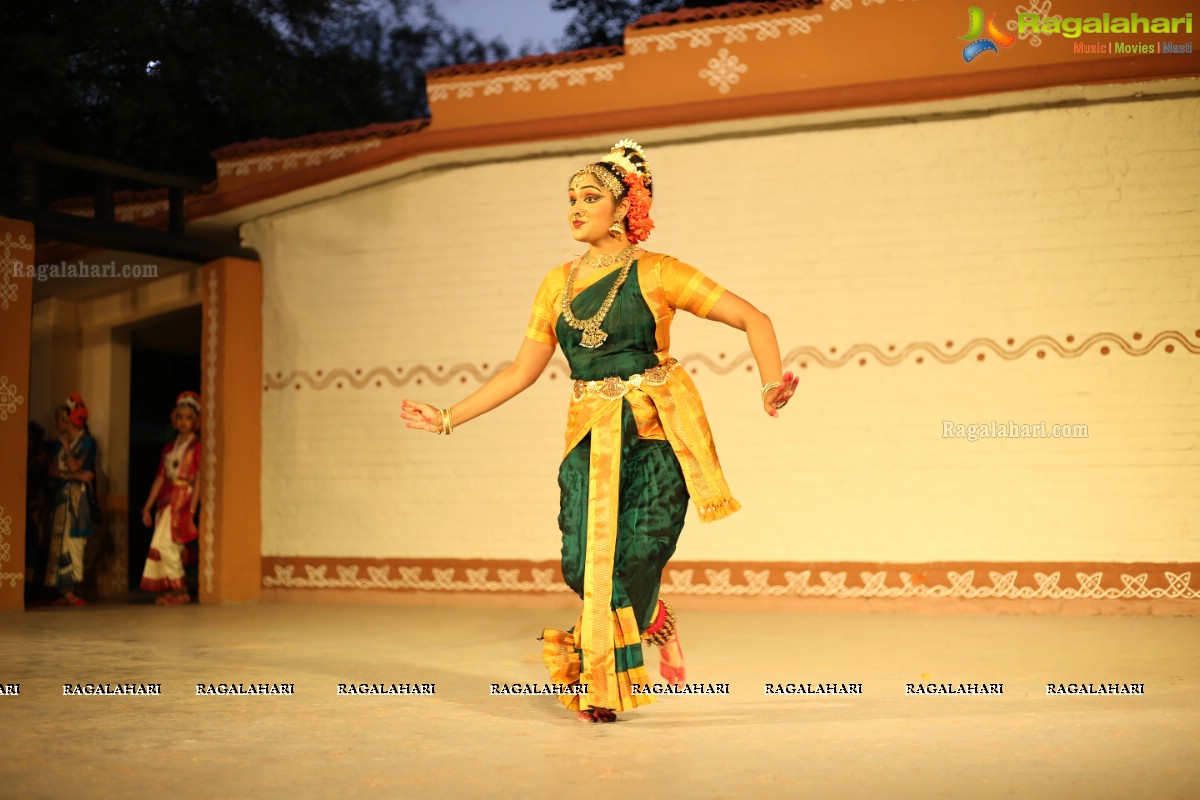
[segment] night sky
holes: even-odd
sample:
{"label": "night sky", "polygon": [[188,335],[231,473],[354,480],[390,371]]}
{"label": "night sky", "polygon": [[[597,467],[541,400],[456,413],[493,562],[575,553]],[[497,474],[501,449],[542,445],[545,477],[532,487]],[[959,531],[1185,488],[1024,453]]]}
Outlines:
{"label": "night sky", "polygon": [[456,24],[469,27],[485,39],[500,36],[516,53],[526,41],[535,44],[534,52],[556,52],[556,40],[560,37],[572,13],[550,11],[550,0],[437,0],[436,7],[447,19]]}

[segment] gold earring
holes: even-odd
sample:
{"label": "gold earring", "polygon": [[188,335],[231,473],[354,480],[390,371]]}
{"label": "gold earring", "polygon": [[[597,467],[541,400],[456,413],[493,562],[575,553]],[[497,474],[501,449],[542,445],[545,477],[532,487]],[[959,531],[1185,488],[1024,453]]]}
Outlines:
{"label": "gold earring", "polygon": [[623,223],[623,217],[617,217],[612,226],[608,229],[608,233],[610,236],[617,237],[621,236],[624,232]]}

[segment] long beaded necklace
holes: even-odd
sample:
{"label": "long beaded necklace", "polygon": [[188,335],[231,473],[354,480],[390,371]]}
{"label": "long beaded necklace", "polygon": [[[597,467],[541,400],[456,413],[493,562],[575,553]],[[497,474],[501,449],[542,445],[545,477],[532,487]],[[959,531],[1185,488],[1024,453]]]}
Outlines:
{"label": "long beaded necklace", "polygon": [[[624,261],[621,271],[597,313],[585,320],[580,320],[575,317],[571,309],[574,282],[579,266],[583,259],[576,261],[568,275],[562,301],[562,314],[564,319],[571,328],[582,332],[580,344],[585,348],[594,349],[600,347],[607,338],[608,334],[600,328],[615,299],[618,292],[627,278],[633,263],[633,248],[632,244],[611,260],[610,265],[622,260]],[[603,256],[597,260],[602,261],[610,257]],[[590,257],[586,256],[593,265]]]}

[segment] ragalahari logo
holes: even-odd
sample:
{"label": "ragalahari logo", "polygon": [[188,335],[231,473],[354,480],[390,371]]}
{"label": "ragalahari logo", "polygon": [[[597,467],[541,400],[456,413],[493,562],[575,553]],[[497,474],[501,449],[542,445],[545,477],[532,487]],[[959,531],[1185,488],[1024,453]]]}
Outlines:
{"label": "ragalahari logo", "polygon": [[1001,30],[995,23],[995,13],[985,19],[984,12],[978,7],[973,6],[968,9],[968,17],[969,27],[967,33],[959,38],[970,43],[963,48],[963,58],[968,63],[981,54],[988,51],[999,53],[998,47],[1008,48],[1015,41],[1015,37]]}

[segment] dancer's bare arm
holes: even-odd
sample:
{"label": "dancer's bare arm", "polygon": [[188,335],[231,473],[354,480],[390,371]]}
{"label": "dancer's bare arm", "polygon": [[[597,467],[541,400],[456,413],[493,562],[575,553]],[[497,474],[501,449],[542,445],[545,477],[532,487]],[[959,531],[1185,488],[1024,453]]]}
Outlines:
{"label": "dancer's bare arm", "polygon": [[762,399],[764,411],[772,416],[778,416],[778,412],[789,400],[797,388],[798,379],[792,372],[783,373],[777,338],[770,318],[747,301],[731,292],[725,290],[706,317],[746,332],[749,346],[757,365],[762,385],[775,384],[775,387],[765,393]]}
{"label": "dancer's bare arm", "polygon": [[[513,362],[499,371],[478,390],[449,408],[454,427],[458,426],[492,410],[531,386],[543,372],[554,353],[554,345],[525,338]],[[407,427],[437,433],[442,431],[442,418],[440,409],[432,405],[404,398],[402,402],[401,417],[407,422]]]}

